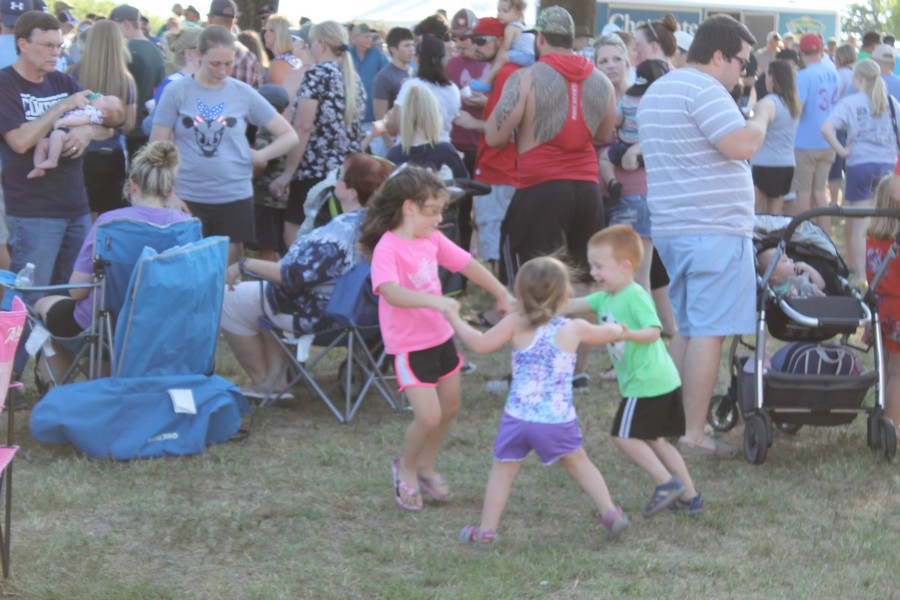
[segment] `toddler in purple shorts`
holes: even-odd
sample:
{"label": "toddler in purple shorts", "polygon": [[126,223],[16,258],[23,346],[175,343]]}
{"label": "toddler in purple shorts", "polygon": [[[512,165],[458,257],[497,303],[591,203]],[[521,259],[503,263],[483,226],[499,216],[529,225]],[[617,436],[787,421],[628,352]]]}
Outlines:
{"label": "toddler in purple shorts", "polygon": [[464,528],[460,533],[460,540],[475,545],[489,545],[496,537],[496,530],[512,485],[523,460],[533,449],[545,466],[559,461],[597,505],[601,522],[611,539],[627,527],[629,521],[620,508],[613,503],[602,475],[585,453],[573,403],[572,380],[575,364],[575,351],[580,343],[603,344],[618,341],[625,333],[620,325],[593,325],[582,319],[568,319],[559,315],[571,293],[568,268],[555,258],[541,257],[527,262],[519,271],[516,278],[517,311],[505,317],[491,329],[483,333],[469,326],[459,315],[459,305],[455,303],[449,312],[450,323],[466,345],[480,354],[491,352],[511,341],[513,348],[513,370],[510,391],[494,445],[494,460],[487,487],[480,525]]}

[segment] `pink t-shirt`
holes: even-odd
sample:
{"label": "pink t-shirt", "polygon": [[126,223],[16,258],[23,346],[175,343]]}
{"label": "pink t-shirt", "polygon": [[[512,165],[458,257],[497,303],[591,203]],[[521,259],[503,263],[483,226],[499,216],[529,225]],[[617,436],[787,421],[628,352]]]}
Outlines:
{"label": "pink t-shirt", "polygon": [[[471,255],[449,240],[438,231],[426,238],[405,241],[388,230],[381,238],[374,250],[371,268],[373,288],[377,294],[380,286],[387,282],[395,282],[404,288],[441,297],[442,291],[438,273],[438,265],[456,273],[465,268],[471,260]],[[389,354],[398,354],[427,349],[440,345],[453,336],[453,329],[439,311],[429,308],[404,308],[392,306],[382,297],[379,301],[380,327],[386,350]]]}

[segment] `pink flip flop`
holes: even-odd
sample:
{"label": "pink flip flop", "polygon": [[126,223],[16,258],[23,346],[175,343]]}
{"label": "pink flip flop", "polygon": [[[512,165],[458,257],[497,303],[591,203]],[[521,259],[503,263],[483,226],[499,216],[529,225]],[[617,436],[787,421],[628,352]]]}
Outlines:
{"label": "pink flip flop", "polygon": [[[391,466],[394,489],[394,498],[397,505],[405,510],[414,512],[422,510],[422,504],[419,491],[412,488],[401,479],[399,471],[399,458]],[[406,502],[403,498],[404,495],[411,500]]]}
{"label": "pink flip flop", "polygon": [[432,476],[419,475],[417,476],[421,491],[426,494],[434,500],[441,503],[448,502],[452,496],[451,492],[442,493],[439,488],[444,488],[448,487],[447,481],[442,477],[438,475]]}

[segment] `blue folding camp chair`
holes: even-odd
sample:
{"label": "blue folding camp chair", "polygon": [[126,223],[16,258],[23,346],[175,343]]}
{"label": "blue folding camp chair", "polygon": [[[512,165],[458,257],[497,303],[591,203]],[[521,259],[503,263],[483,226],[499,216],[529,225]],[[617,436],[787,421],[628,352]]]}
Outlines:
{"label": "blue folding camp chair", "polygon": [[[380,338],[378,319],[378,301],[372,290],[369,263],[360,253],[356,254],[354,267],[333,282],[334,288],[325,314],[337,324],[332,328],[309,337],[279,330],[266,321],[261,324],[270,331],[289,359],[282,373],[292,369],[295,373],[288,383],[288,389],[303,382],[326,405],[340,422],[347,423],[353,418],[369,391],[373,388],[393,410],[397,410],[400,402],[388,384],[384,369],[386,354]],[[334,349],[345,346],[346,354],[340,364],[335,384],[326,390],[314,377],[314,370]],[[280,396],[271,388],[259,404],[264,409]],[[311,345],[320,349],[314,354],[298,353],[297,347],[309,349]],[[335,391],[340,391],[342,398],[337,402],[331,399]]]}
{"label": "blue folding camp chair", "polygon": [[[28,291],[47,293],[63,293],[75,287],[88,287],[94,289],[92,324],[69,345],[77,346],[74,359],[65,373],[55,373],[41,353],[36,358],[36,362],[41,360],[50,378],[39,391],[42,395],[48,387],[68,383],[83,375],[87,379],[95,379],[101,375],[101,367],[108,358],[115,355],[114,343],[114,326],[124,302],[132,273],[143,251],[147,248],[160,252],[200,240],[202,236],[202,227],[199,219],[191,219],[163,226],[127,218],[116,218],[97,225],[94,251],[94,282],[77,286],[67,285],[32,287]],[[36,383],[43,383],[36,376]]]}
{"label": "blue folding camp chair", "polygon": [[233,384],[213,374],[228,250],[228,238],[210,237],[157,254],[151,248],[145,248],[133,271],[115,329],[114,353],[110,356],[112,376],[53,388],[32,410],[30,432],[37,441],[73,445],[89,456],[125,459],[201,453],[207,444],[227,442],[239,429],[242,415],[251,411],[246,399]]}

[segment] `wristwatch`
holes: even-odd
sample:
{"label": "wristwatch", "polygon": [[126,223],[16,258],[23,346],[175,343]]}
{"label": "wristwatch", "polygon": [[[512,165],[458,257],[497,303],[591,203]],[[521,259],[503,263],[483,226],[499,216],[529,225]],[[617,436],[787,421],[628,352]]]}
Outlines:
{"label": "wristwatch", "polygon": [[245,268],[247,261],[249,260],[248,257],[244,256],[238,262],[238,270],[241,275],[245,275],[247,274]]}

